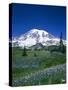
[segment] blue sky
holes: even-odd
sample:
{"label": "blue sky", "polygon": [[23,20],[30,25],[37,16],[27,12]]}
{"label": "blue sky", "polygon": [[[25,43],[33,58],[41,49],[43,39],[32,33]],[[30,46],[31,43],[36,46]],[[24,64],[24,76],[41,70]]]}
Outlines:
{"label": "blue sky", "polygon": [[16,4],[14,3],[12,7],[12,36],[21,36],[19,35],[23,34],[28,31],[35,28],[38,29],[42,29],[47,31],[57,37],[61,37],[60,36],[61,31],[63,34],[63,39],[66,39],[66,7],[60,6],[53,6],[39,5],[22,4]]}

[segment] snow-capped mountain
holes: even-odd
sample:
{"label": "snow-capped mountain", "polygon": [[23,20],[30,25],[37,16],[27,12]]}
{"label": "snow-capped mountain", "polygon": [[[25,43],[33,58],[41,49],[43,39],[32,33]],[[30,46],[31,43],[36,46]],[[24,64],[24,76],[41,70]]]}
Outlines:
{"label": "snow-capped mountain", "polygon": [[37,44],[38,43],[40,43],[45,46],[54,45],[59,45],[59,40],[61,39],[57,38],[46,31],[44,30],[33,29],[29,31],[24,34],[21,35],[21,36],[13,38],[12,42],[12,46],[17,46],[22,47],[27,46],[25,47],[30,47]]}

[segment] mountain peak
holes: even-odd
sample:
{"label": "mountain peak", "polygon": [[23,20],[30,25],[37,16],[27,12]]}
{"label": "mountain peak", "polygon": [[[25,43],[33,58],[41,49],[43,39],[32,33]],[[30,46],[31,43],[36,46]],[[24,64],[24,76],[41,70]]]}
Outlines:
{"label": "mountain peak", "polygon": [[48,34],[48,32],[44,30],[38,29],[31,29],[30,32],[34,33],[35,32],[44,33]]}

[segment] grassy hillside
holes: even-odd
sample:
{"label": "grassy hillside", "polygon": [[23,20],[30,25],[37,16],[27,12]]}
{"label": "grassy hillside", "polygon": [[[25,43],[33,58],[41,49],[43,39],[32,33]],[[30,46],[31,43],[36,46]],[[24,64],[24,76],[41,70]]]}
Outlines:
{"label": "grassy hillside", "polygon": [[[44,50],[40,50],[40,51],[38,50],[34,51],[28,50],[27,52],[27,56],[22,56],[23,52],[23,50],[19,48],[12,48],[12,73],[13,79],[12,77],[13,84],[14,86],[25,85],[37,85],[42,84],[40,85],[45,84],[54,84],[63,83],[62,81],[63,79],[65,84],[66,80],[65,82],[66,78],[66,73],[65,75],[66,71],[65,73],[66,70],[65,69],[67,68],[63,67],[64,69],[63,71],[61,67],[59,70],[59,73],[56,69],[56,72],[52,72],[51,76],[48,77],[45,77],[44,75],[44,77],[40,79],[40,83],[38,79],[37,81],[36,79],[32,81],[32,84],[29,79],[25,79],[26,81],[27,82],[28,80],[28,83],[27,83],[22,82],[22,79],[21,79],[19,83],[19,81],[20,78],[23,78],[26,76],[26,77],[31,75],[35,75],[33,74],[36,73],[40,71],[43,71],[45,69],[53,67],[53,68],[58,65],[62,65],[66,63],[66,57],[65,53],[57,52],[55,51],[51,53],[50,51]],[[15,81],[18,82],[16,85],[15,82]],[[39,76],[41,74],[38,74],[38,78]],[[54,75],[54,79],[52,76],[52,75]],[[56,75],[56,79],[55,81],[55,77]]]}

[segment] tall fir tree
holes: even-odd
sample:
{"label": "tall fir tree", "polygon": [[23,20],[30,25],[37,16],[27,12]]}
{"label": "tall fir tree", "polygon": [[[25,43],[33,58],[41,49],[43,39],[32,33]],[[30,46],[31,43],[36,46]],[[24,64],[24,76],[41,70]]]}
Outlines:
{"label": "tall fir tree", "polygon": [[24,47],[23,52],[23,56],[27,56],[27,52],[25,46]]}
{"label": "tall fir tree", "polygon": [[60,47],[64,46],[63,45],[62,37],[62,33],[61,31],[60,38]]}
{"label": "tall fir tree", "polygon": [[65,47],[63,43],[62,37],[62,33],[61,31],[60,38],[60,43],[59,48],[60,52],[64,53],[65,51]]}

